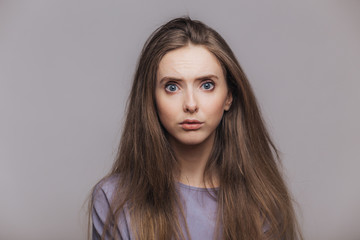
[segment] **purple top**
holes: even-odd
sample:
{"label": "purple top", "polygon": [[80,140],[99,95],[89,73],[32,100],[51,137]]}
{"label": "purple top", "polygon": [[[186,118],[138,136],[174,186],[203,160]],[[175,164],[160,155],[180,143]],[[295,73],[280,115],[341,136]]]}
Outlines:
{"label": "purple top", "polygon": [[[215,231],[217,206],[216,200],[210,196],[205,188],[200,188],[186,185],[182,183],[178,183],[178,188],[180,192],[180,196],[182,200],[185,217],[191,238],[194,239],[213,239]],[[93,239],[99,239],[103,231],[103,228],[106,217],[109,210],[109,203],[117,181],[117,177],[115,176],[106,180],[102,185],[98,185],[93,195],[94,199],[94,204],[92,213],[93,229]],[[125,204],[125,206],[118,220],[117,230],[122,239],[134,239],[130,230],[130,222],[129,213]],[[210,194],[218,190],[217,188],[209,189]],[[182,225],[184,236],[186,237],[185,229]],[[109,239],[112,237],[108,237],[105,239]]]}

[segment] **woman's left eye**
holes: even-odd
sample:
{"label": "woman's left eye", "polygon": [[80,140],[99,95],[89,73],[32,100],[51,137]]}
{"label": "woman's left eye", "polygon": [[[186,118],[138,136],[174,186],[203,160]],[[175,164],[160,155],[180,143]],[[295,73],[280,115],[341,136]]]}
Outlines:
{"label": "woman's left eye", "polygon": [[205,89],[206,90],[210,90],[214,88],[214,84],[211,82],[206,82],[204,83],[203,83],[201,87]]}

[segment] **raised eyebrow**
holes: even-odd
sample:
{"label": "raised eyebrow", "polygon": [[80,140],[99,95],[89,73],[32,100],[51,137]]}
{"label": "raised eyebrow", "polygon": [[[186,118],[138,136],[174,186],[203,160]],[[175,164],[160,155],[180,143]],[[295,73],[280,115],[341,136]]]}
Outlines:
{"label": "raised eyebrow", "polygon": [[182,79],[171,77],[164,77],[160,80],[160,84],[161,86],[164,82],[173,81],[177,82],[182,81]]}
{"label": "raised eyebrow", "polygon": [[[163,77],[160,81],[160,85],[161,84],[166,81],[174,81],[178,82],[183,81],[181,78],[169,77],[165,76],[167,77]],[[214,79],[218,79],[218,76],[211,74],[209,75],[207,75],[196,78],[195,80],[199,80]]]}
{"label": "raised eyebrow", "polygon": [[196,80],[200,80],[213,79],[217,79],[219,78],[215,75],[212,74],[204,76],[197,78],[196,79]]}

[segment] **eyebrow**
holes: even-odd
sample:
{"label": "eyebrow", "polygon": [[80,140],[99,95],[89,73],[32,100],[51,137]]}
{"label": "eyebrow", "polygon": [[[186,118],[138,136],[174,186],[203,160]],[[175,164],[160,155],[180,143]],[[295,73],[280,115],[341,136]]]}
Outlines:
{"label": "eyebrow", "polygon": [[[180,78],[178,78],[166,76],[164,77],[160,80],[160,84],[161,84],[165,81],[182,81],[182,79]],[[213,74],[209,74],[209,75],[202,76],[195,79],[196,80],[202,80],[209,79],[213,78],[218,79],[218,76],[217,76]]]}

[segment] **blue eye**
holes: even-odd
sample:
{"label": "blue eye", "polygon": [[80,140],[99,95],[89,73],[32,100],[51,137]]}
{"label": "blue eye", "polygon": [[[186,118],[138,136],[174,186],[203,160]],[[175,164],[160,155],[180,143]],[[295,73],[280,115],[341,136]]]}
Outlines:
{"label": "blue eye", "polygon": [[169,84],[167,85],[166,85],[165,89],[170,92],[174,92],[179,88],[174,84]]}
{"label": "blue eye", "polygon": [[206,83],[202,84],[202,87],[206,90],[210,90],[214,88],[214,84],[210,82],[204,82]]}

